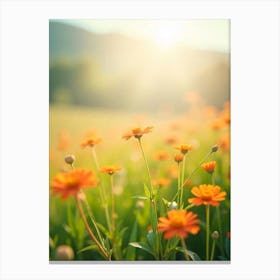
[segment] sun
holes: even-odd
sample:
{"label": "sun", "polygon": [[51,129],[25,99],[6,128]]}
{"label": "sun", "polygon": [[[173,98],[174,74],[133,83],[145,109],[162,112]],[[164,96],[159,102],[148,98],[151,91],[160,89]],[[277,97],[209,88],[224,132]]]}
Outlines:
{"label": "sun", "polygon": [[177,44],[181,41],[183,40],[183,34],[184,36],[183,30],[183,26],[182,24],[177,22],[167,21],[156,25],[152,32],[152,39],[156,44],[156,45],[162,49],[168,49],[173,46]]}

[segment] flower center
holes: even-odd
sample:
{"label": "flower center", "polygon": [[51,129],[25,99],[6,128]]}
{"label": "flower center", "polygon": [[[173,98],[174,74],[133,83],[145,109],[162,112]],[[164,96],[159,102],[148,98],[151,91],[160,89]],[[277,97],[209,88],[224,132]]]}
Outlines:
{"label": "flower center", "polygon": [[141,128],[136,128],[132,129],[133,134],[137,134],[141,133]]}
{"label": "flower center", "polygon": [[68,178],[67,181],[67,188],[70,189],[74,189],[78,187],[79,185],[79,180],[76,178]]}
{"label": "flower center", "polygon": [[172,218],[170,222],[171,226],[177,228],[183,227],[185,224],[185,218],[182,216],[176,216]]}
{"label": "flower center", "polygon": [[208,191],[204,191],[202,194],[202,199],[205,201],[210,201],[212,198],[212,192]]}

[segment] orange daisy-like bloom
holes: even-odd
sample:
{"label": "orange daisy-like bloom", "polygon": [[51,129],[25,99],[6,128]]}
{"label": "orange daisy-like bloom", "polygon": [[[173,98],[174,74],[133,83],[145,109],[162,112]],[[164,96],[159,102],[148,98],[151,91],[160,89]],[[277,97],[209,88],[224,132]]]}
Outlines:
{"label": "orange daisy-like bloom", "polygon": [[177,236],[181,238],[186,238],[188,235],[190,233],[194,235],[198,233],[200,229],[199,223],[201,222],[197,219],[197,215],[192,212],[188,212],[185,210],[170,210],[167,214],[167,218],[165,217],[159,217],[159,221],[158,228],[159,232],[164,232],[164,239],[169,239],[175,236]]}
{"label": "orange daisy-like bloom", "polygon": [[209,173],[213,173],[216,167],[216,161],[210,161],[212,162],[207,162],[202,164],[201,166],[205,171]]}
{"label": "orange daisy-like bloom", "polygon": [[64,173],[60,173],[52,180],[51,185],[51,189],[53,194],[60,194],[63,200],[67,199],[69,195],[77,195],[80,189],[96,186],[99,182],[92,171],[90,171],[83,169],[76,169]]}
{"label": "orange daisy-like bloom", "polygon": [[161,161],[164,160],[168,160],[169,158],[169,154],[167,152],[163,151],[160,151],[154,154],[154,159]]}
{"label": "orange daisy-like bloom", "polygon": [[191,191],[194,196],[195,194],[195,198],[190,198],[189,197],[188,202],[197,206],[199,206],[203,204],[206,205],[219,206],[220,202],[225,200],[226,192],[221,192],[221,188],[219,186],[209,185],[204,184],[197,187],[193,187]]}
{"label": "orange daisy-like bloom", "polygon": [[133,128],[130,133],[125,134],[122,138],[127,139],[125,140],[129,140],[132,137],[134,136],[135,138],[140,139],[143,135],[144,134],[150,133],[152,131],[153,127],[152,126],[148,126],[150,127],[147,127],[143,129],[139,127]]}
{"label": "orange daisy-like bloom", "polygon": [[110,175],[112,175],[116,172],[121,170],[123,168],[119,166],[109,165],[111,166],[106,166],[101,168],[100,171],[102,173],[106,173]]}
{"label": "orange daisy-like bloom", "polygon": [[193,150],[193,147],[190,145],[184,144],[179,145],[175,146],[175,150],[176,149],[180,150],[182,154],[186,154],[188,151]]}
{"label": "orange daisy-like bloom", "polygon": [[88,138],[79,145],[83,148],[88,147],[93,147],[97,144],[101,143],[102,141],[102,139],[100,138],[89,136],[91,137],[86,137]]}
{"label": "orange daisy-like bloom", "polygon": [[171,182],[171,180],[167,178],[160,178],[156,180],[152,180],[154,181],[152,182],[154,186],[162,187],[169,186]]}
{"label": "orange daisy-like bloom", "polygon": [[183,161],[184,156],[181,154],[177,154],[174,156],[174,160],[178,163],[181,163],[179,162]]}

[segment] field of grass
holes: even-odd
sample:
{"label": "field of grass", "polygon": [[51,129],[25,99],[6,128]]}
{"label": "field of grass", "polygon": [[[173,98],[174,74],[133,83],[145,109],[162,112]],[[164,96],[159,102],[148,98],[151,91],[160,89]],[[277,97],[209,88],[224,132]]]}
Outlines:
{"label": "field of grass", "polygon": [[[85,217],[92,232],[106,252],[109,260],[211,260],[230,260],[230,161],[229,138],[229,107],[227,103],[221,111],[207,107],[193,107],[184,114],[176,114],[169,112],[142,114],[76,107],[50,106],[50,186],[57,174],[66,174],[72,170],[81,169],[92,171],[99,181],[97,185],[83,190],[83,197],[80,199]],[[50,187],[49,205],[50,245],[50,260],[106,260],[86,227],[73,194],[64,200],[58,195],[54,195]],[[164,234],[157,230],[159,217],[166,217],[172,206],[171,201],[178,203],[177,207],[198,215],[199,223],[199,231],[184,238],[177,236],[165,239]],[[195,206],[187,200],[194,197],[192,188],[203,184],[221,186],[221,191],[226,192],[225,200],[221,201],[219,206],[210,206],[209,225],[207,230],[206,205]],[[122,137],[133,128],[138,127],[145,128],[150,126],[154,128],[139,138],[133,136],[127,140]],[[184,156],[184,161],[177,163],[173,156],[182,152],[175,145],[188,144],[191,148]],[[80,144],[91,136],[103,138],[101,142],[92,147],[88,146],[82,148]],[[200,166],[203,162],[216,161],[215,171],[211,175]],[[121,168],[112,175],[100,172],[100,168],[113,165]],[[76,156],[73,165],[67,164],[63,159],[70,154]],[[211,237],[214,230],[220,232],[217,241]],[[147,166],[141,150],[140,142],[147,161]],[[102,197],[102,190],[107,198]],[[185,240],[187,248],[182,245]],[[109,214],[106,218],[106,207]],[[218,149],[212,149],[216,144]],[[112,219],[112,207],[114,214]]]}

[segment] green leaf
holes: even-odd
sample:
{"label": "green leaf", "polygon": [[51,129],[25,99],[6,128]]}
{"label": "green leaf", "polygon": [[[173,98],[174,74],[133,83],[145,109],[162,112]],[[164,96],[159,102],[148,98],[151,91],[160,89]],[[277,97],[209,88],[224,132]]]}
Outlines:
{"label": "green leaf", "polygon": [[225,244],[224,242],[225,246],[225,251],[228,258],[229,260],[230,256],[230,239],[226,237],[225,240]]}
{"label": "green leaf", "polygon": [[130,242],[129,245],[134,247],[137,248],[141,249],[147,252],[153,256],[154,256],[154,254],[152,250],[149,246],[149,245],[143,242]]}
{"label": "green leaf", "polygon": [[145,200],[148,200],[149,198],[149,197],[138,195],[134,196],[131,197],[134,198]]}
{"label": "green leaf", "polygon": [[83,248],[77,252],[79,254],[86,251],[92,250],[99,251],[99,249],[97,245],[90,245],[88,246]]}
{"label": "green leaf", "polygon": [[150,199],[151,198],[151,194],[149,189],[146,184],[144,184],[144,188],[145,196],[149,198]]}
{"label": "green leaf", "polygon": [[[138,226],[137,220],[135,220],[131,233],[129,241],[130,243],[134,242],[137,238],[137,234]],[[126,254],[126,260],[135,260],[135,247],[131,246],[128,246]]]}
{"label": "green leaf", "polygon": [[69,232],[73,238],[76,238],[76,234],[77,236],[76,232],[74,222],[73,214],[71,210],[71,206],[68,202],[67,209],[67,222],[69,226],[72,230],[70,231]]}
{"label": "green leaf", "polygon": [[110,235],[109,231],[101,224],[97,222],[96,223],[96,224],[99,229],[105,236],[109,237]]}
{"label": "green leaf", "polygon": [[121,229],[118,234],[119,238],[122,238],[124,234],[128,229],[128,227],[124,227],[123,229],[122,227],[122,231]]}
{"label": "green leaf", "polygon": [[[193,261],[197,261],[201,260],[199,256],[194,252],[189,250],[187,250],[187,252],[189,256]],[[177,251],[184,253],[184,249],[181,247],[177,247],[176,250]]]}
{"label": "green leaf", "polygon": [[165,206],[168,206],[169,201],[166,199],[162,197],[162,200]]}
{"label": "green leaf", "polygon": [[196,205],[193,204],[188,205],[186,208],[185,206],[185,210],[187,210],[192,208]]}
{"label": "green leaf", "polygon": [[148,243],[152,249],[154,246],[154,244],[153,231],[150,231],[148,232],[146,238],[147,236]]}

